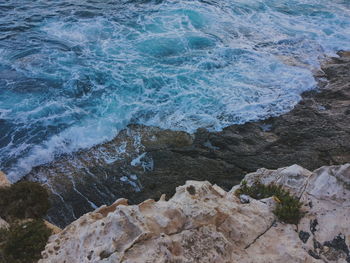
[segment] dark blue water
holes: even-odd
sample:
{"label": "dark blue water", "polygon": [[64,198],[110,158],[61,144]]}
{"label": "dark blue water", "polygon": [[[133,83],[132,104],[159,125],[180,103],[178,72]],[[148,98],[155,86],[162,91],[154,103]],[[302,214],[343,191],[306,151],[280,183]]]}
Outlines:
{"label": "dark blue water", "polygon": [[320,59],[342,49],[350,49],[350,2],[346,0],[214,0],[190,1],[186,0],[122,1],[70,0],[41,1],[29,0],[0,0],[0,170],[7,172],[12,180],[16,180],[30,170],[33,166],[47,162],[59,154],[73,152],[111,139],[129,123],[139,123],[192,132],[199,127],[217,130],[234,123],[242,123],[280,114],[289,110],[299,101],[301,92],[316,87],[312,72],[318,68]]}

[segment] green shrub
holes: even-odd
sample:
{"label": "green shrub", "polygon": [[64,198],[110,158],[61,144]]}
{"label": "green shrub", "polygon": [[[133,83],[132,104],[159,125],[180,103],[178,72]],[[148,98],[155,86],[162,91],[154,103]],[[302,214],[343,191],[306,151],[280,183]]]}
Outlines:
{"label": "green shrub", "polygon": [[255,199],[262,199],[267,198],[273,196],[277,198],[277,205],[274,210],[274,214],[283,222],[293,224],[298,224],[299,220],[302,218],[303,214],[300,209],[302,205],[298,198],[292,196],[288,191],[284,190],[281,186],[273,184],[265,185],[257,182],[251,186],[247,186],[247,182],[243,181],[241,187],[234,192],[238,196],[242,194],[246,194]]}
{"label": "green shrub", "polygon": [[38,183],[26,181],[22,181],[5,188],[0,188],[0,216],[7,221],[11,221],[15,219],[34,218],[40,218],[46,215],[46,213],[50,205],[48,198],[48,193],[46,189]]}
{"label": "green shrub", "polygon": [[44,248],[51,233],[51,230],[49,230],[41,219],[38,219],[19,224],[15,224],[11,226],[6,235],[4,235],[5,239],[1,245],[2,255],[6,262],[11,263],[28,263],[37,262],[41,257],[41,252]]}

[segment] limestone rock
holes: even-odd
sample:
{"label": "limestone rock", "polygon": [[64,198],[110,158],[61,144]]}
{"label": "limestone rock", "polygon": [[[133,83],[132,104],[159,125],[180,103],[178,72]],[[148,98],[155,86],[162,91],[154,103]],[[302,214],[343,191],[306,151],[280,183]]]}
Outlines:
{"label": "limestone rock", "polygon": [[306,187],[307,179],[312,173],[306,169],[303,168],[297,165],[293,165],[288,167],[282,168],[275,170],[270,170],[263,168],[258,170],[257,172],[246,175],[244,180],[249,184],[247,185],[251,185],[255,182],[258,181],[264,184],[268,184],[273,183],[277,184],[282,185],[286,188],[293,194],[297,196],[300,196],[305,188]]}
{"label": "limestone rock", "polygon": [[44,220],[44,222],[47,228],[49,228],[52,232],[53,234],[57,234],[61,232],[63,230],[61,229],[55,225],[51,223],[46,220]]}
{"label": "limestone rock", "polygon": [[242,203],[234,194],[234,189],[229,192],[207,182],[187,181],[185,185],[176,188],[176,194],[167,202],[163,197],[159,201],[147,200],[138,205],[128,205],[126,199],[120,199],[110,206],[104,206],[79,218],[58,234],[51,236],[39,262],[44,263],[67,262],[71,263],[96,262],[212,262],[265,262],[349,262],[350,216],[350,164],[340,166],[323,167],[313,172],[296,165],[276,170],[259,169],[256,173],[246,175],[245,180],[249,183],[256,181],[279,184],[300,197],[304,204],[305,216],[298,226],[278,222],[272,212],[274,204],[272,198],[261,200],[250,199],[250,203]]}
{"label": "limestone rock", "polygon": [[11,185],[11,184],[6,175],[1,171],[0,172],[0,187],[6,187]]}
{"label": "limestone rock", "polygon": [[307,250],[303,249],[303,246],[298,236],[295,226],[288,224],[276,223],[276,225],[270,229],[263,235],[251,246],[246,250],[249,256],[250,256],[250,260],[246,260],[242,262],[266,263],[269,262],[273,263],[277,262],[292,263],[301,263],[322,262],[308,255]]}
{"label": "limestone rock", "polygon": [[[0,171],[0,188],[3,187],[11,186],[9,185],[11,184],[4,173]],[[3,219],[0,216],[0,229],[4,228],[8,229],[9,228],[9,224]]]}
{"label": "limestone rock", "polygon": [[[268,206],[261,202],[253,200],[248,204],[242,205],[236,196],[206,182],[187,181],[186,185],[177,188],[175,196],[168,201],[161,201],[147,200],[138,205],[128,206],[121,201],[106,213],[106,207],[87,214],[78,219],[57,235],[52,236],[44,252],[42,262],[100,262],[163,262],[177,260],[184,262],[193,262],[193,259],[197,258],[206,262],[230,262],[245,253],[244,248],[254,241],[257,234],[262,233],[271,226],[275,219]],[[233,255],[231,251],[241,251]]]}
{"label": "limestone rock", "polygon": [[2,228],[8,229],[9,228],[9,224],[3,219],[0,217],[0,229],[4,229]]}
{"label": "limestone rock", "polygon": [[[303,208],[307,214],[301,220],[298,226],[299,237],[304,244],[303,247],[313,258],[322,260],[325,262],[350,262],[350,253],[349,249],[350,239],[350,164],[338,166],[327,166],[317,169],[313,173],[299,166],[295,165],[288,167],[275,170],[260,169],[254,173],[248,174],[245,179],[249,185],[257,181],[265,184],[272,183],[281,185],[295,195],[300,197],[305,206]],[[269,244],[274,239],[270,239],[269,242],[263,242],[262,244]],[[285,226],[283,231],[290,231]],[[265,234],[262,240],[266,239],[268,235]],[[284,241],[279,238],[279,242]],[[300,262],[295,259],[295,262]]]}
{"label": "limestone rock", "polygon": [[308,181],[308,184],[302,197],[301,200],[310,207],[308,213],[301,221],[299,225],[300,231],[304,231],[312,234],[306,244],[310,252],[317,255],[327,262],[350,262],[350,255],[349,251],[350,239],[350,164],[340,166],[323,167],[315,171]]}

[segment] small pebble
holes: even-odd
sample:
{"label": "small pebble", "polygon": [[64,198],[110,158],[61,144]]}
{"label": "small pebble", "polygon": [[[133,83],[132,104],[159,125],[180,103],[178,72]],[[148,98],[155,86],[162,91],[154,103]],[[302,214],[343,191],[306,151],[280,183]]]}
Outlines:
{"label": "small pebble", "polygon": [[240,202],[244,204],[249,203],[250,203],[250,197],[248,195],[242,194],[240,196]]}

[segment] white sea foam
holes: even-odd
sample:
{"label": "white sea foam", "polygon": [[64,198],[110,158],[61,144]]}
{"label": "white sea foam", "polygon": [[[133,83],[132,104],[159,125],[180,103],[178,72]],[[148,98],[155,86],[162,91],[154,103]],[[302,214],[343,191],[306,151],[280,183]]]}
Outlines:
{"label": "white sea foam", "polygon": [[[68,12],[66,7],[53,6],[42,11],[49,15],[23,34],[20,50],[12,50],[10,46],[1,49],[0,86],[0,117],[5,121],[0,132],[0,169],[4,169],[14,182],[34,166],[49,162],[62,153],[70,153],[111,139],[129,123],[138,123],[191,132],[200,127],[217,130],[232,124],[256,120],[278,115],[291,110],[300,99],[300,94],[317,86],[311,71],[318,70],[320,61],[326,55],[335,55],[339,49],[350,49],[350,26],[349,5],[343,1],[309,0],[269,0],[199,1],[175,0],[158,3],[146,2],[100,3],[103,16],[90,17],[78,17]],[[34,39],[38,36],[42,40],[38,47],[25,39]],[[51,16],[54,11],[62,11],[62,16]],[[107,156],[110,163],[115,159]],[[5,14],[4,19],[12,19]],[[78,8],[84,8],[84,2]],[[28,9],[35,13],[35,9]]]}

